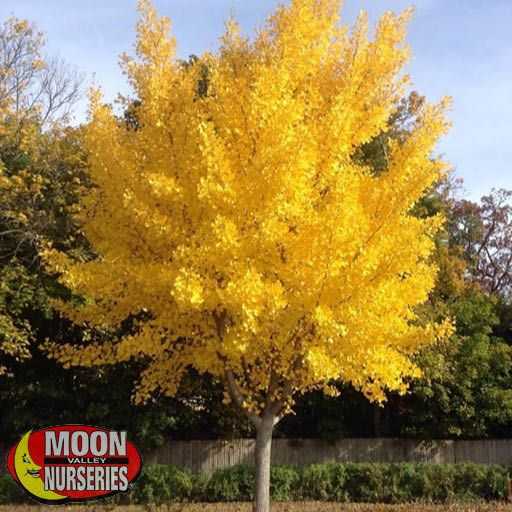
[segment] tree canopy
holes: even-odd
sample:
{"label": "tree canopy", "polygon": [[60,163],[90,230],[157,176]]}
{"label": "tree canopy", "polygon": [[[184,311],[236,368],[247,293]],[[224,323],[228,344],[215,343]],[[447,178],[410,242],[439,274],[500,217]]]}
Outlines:
{"label": "tree canopy", "polygon": [[[143,358],[147,365],[138,382],[136,400],[147,400],[156,390],[172,396],[188,367],[223,380],[230,398],[247,414],[258,430],[257,455],[258,474],[257,510],[268,510],[269,434],[297,395],[313,389],[327,390],[335,378],[350,383],[374,400],[384,400],[384,390],[405,391],[404,379],[420,373],[411,356],[425,345],[451,332],[450,323],[422,322],[415,308],[426,301],[435,281],[436,267],[430,257],[442,219],[438,216],[419,217],[410,211],[426,191],[441,177],[447,165],[431,156],[438,138],[448,130],[444,114],[447,103],[421,105],[407,139],[389,140],[385,172],[377,173],[353,157],[356,150],[389,128],[389,120],[406,91],[402,70],[409,53],[403,43],[408,15],[384,14],[370,42],[366,17],[361,15],[352,33],[339,23],[339,1],[295,0],[279,8],[253,40],[242,37],[234,20],[229,23],[218,52],[202,56],[186,67],[177,60],[167,18],[160,18],[148,2],[140,1],[141,18],[137,27],[137,59],[123,57],[123,68],[138,100],[136,129],[118,119],[97,90],[91,93],[91,117],[85,137],[93,186],[81,209],[82,228],[97,257],[81,261],[49,248],[44,255],[61,275],[60,281],[83,299],[79,305],[63,303],[60,309],[74,321],[114,329],[133,316],[133,331],[118,341],[53,347],[53,355],[66,365],[108,364]],[[197,93],[205,68],[209,71],[206,90]]]}

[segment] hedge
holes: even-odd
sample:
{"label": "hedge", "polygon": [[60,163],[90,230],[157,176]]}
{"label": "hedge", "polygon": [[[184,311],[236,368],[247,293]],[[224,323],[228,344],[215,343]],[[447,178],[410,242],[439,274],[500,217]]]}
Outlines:
{"label": "hedge", "polygon": [[[507,483],[509,476],[509,467],[496,465],[458,464],[366,463],[334,463],[313,465],[302,468],[293,466],[273,466],[271,472],[271,494],[275,501],[313,500],[318,501],[386,503],[471,501],[478,500],[501,500],[507,498]],[[109,498],[108,502],[116,502],[140,504],[157,504],[173,502],[216,502],[249,501],[253,500],[254,470],[251,466],[237,466],[216,471],[210,476],[200,475],[169,465],[148,465],[143,470],[142,474],[130,493]],[[0,476],[0,504],[27,502],[27,498],[8,475]]]}

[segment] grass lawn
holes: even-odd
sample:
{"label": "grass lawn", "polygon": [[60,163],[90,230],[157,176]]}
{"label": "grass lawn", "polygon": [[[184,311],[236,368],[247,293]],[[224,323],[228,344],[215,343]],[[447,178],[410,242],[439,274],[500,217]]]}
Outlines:
{"label": "grass lawn", "polygon": [[[418,504],[390,505],[345,504],[318,502],[308,502],[306,503],[275,503],[272,507],[272,512],[445,512],[512,512],[512,504],[499,503],[427,505]],[[82,506],[72,505],[56,507],[56,510],[75,512],[252,512],[251,503],[220,503],[218,504],[178,504],[167,506],[132,506],[94,505]],[[6,506],[0,506],[0,512],[36,512],[40,511],[46,507],[20,505],[16,506]]]}

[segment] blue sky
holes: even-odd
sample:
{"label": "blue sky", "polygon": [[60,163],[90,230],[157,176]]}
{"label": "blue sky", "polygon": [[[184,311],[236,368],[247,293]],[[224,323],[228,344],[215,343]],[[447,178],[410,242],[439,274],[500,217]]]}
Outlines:
{"label": "blue sky", "polygon": [[[476,199],[494,187],[512,188],[512,28],[512,0],[346,0],[343,15],[345,22],[352,22],[361,8],[369,11],[373,23],[384,10],[400,11],[410,5],[416,6],[416,13],[410,27],[408,40],[413,49],[413,58],[409,68],[415,89],[434,101],[445,95],[453,96],[454,102],[451,118],[454,125],[450,133],[439,146],[439,150],[455,167],[457,175],[463,177],[467,196]],[[12,14],[33,21],[47,34],[49,54],[59,56],[75,66],[91,82],[93,78],[105,91],[107,98],[113,99],[118,92],[128,93],[126,84],[117,64],[119,54],[133,49],[137,0],[0,0],[0,20]],[[158,11],[171,18],[180,57],[215,49],[226,18],[232,14],[237,18],[246,33],[261,25],[277,4],[277,0],[155,0]],[[84,101],[79,107],[78,117],[82,119],[86,106]]]}

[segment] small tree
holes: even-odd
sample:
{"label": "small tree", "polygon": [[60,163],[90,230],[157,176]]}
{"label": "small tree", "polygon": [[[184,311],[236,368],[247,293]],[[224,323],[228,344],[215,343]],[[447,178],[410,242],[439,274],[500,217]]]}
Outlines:
{"label": "small tree", "polygon": [[136,389],[135,400],[145,401],[156,391],[173,395],[187,367],[211,374],[225,383],[227,396],[245,412],[256,428],[257,489],[255,511],[268,511],[272,429],[293,404],[293,397],[312,389],[331,391],[328,383],[338,378],[351,383],[373,400],[383,401],[385,389],[404,391],[406,378],[419,374],[409,356],[450,328],[446,325],[420,324],[414,308],[427,299],[437,272],[429,260],[440,217],[416,218],[410,208],[443,172],[444,164],[430,157],[437,139],[448,128],[443,116],[446,101],[436,106],[422,105],[408,138],[388,143],[385,170],[377,174],[353,157],[357,149],[386,130],[387,122],[404,94],[405,79],[399,75],[409,53],[402,45],[408,15],[385,14],[377,26],[374,41],[368,41],[366,16],[361,15],[352,34],[338,24],[338,0],[293,0],[290,6],[279,8],[253,41],[242,38],[235,23],[230,21],[219,51],[183,65],[174,59],[174,41],[167,36],[169,23],[142,0],[137,42],[138,61],[123,56],[123,67],[138,97],[130,102],[132,123],[119,120],[97,91],[91,94],[91,118],[87,135],[91,174],[97,188],[85,199],[82,219],[84,233],[98,254],[94,260],[76,261],[49,249],[45,254],[65,284],[84,299],[80,306],[59,305],[72,320],[112,329],[131,317],[134,331],[117,342],[50,347],[53,355],[66,365],[110,364],[137,358],[147,362]]}

